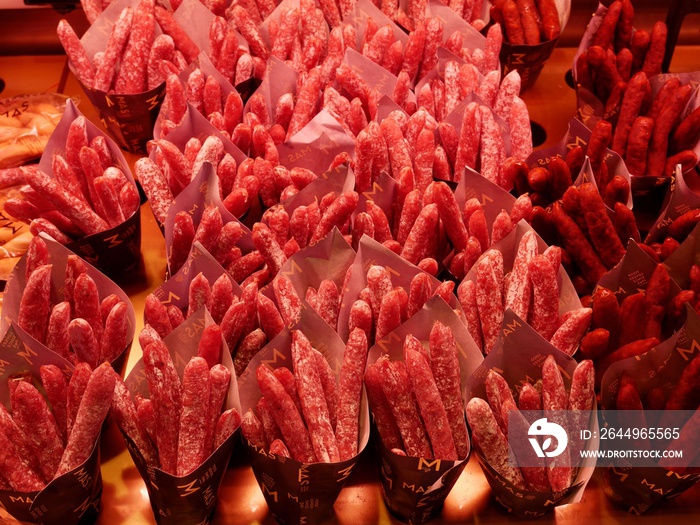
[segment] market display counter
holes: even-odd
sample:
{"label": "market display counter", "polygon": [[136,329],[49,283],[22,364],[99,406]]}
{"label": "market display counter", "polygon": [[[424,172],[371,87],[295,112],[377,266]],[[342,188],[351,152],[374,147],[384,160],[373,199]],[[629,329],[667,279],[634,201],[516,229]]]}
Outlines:
{"label": "market display counter", "polygon": [[[133,463],[114,424],[110,423],[102,438],[102,472],[104,487],[101,512],[97,523],[103,525],[131,525],[156,523],[148,499],[146,488]],[[558,507],[540,522],[573,523],[626,523],[635,524],[666,523],[673,520],[685,523],[698,516],[699,485],[644,516],[635,516],[613,506],[603,493],[601,476],[597,473],[591,480],[580,503]],[[565,82],[565,74],[572,62],[575,48],[563,48],[555,50],[533,89],[523,95],[532,120],[543,126],[547,136],[541,147],[556,144],[566,131],[568,121],[575,114],[575,93]],[[7,85],[2,97],[25,93],[56,91],[81,98],[80,110],[93,122],[99,125],[97,114],[65,66],[65,56],[36,56],[32,57],[0,57],[0,73]],[[223,482],[213,524],[274,523],[256,482],[242,446],[238,446]],[[378,459],[369,445],[335,504],[335,516],[328,522],[353,524],[397,522],[389,514],[384,504],[378,479]],[[447,499],[443,511],[433,523],[508,523],[516,521],[505,513],[494,499],[476,460],[473,456]],[[148,205],[141,207],[142,231],[142,260],[138,271],[116,280],[130,297],[137,314],[137,335],[143,326],[142,313],[146,296],[163,281],[165,270],[165,248],[163,239]],[[697,70],[699,47],[686,46],[677,48],[671,68],[675,72]],[[134,341],[127,365],[127,373],[142,356],[138,341]],[[0,523],[13,523],[17,522],[0,509]],[[139,157],[126,153],[128,161],[132,163]]]}

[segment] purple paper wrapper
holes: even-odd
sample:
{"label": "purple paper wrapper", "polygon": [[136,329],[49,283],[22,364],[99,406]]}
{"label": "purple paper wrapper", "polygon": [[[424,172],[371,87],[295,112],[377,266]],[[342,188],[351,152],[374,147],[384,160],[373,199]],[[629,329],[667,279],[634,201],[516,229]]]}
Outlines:
{"label": "purple paper wrapper", "polygon": [[[605,274],[599,281],[598,286],[606,288],[613,291],[620,302],[628,296],[639,292],[640,290],[645,289],[651,276],[657,265],[639,246],[633,239],[628,244],[626,254],[618,265]],[[669,297],[675,296],[680,290],[679,286],[672,279],[669,293]]]}
{"label": "purple paper wrapper", "polygon": [[489,228],[491,228],[494,221],[500,212],[504,210],[510,212],[515,201],[515,197],[470,168],[466,168],[463,176],[457,185],[454,191],[455,198],[461,210],[463,209],[466,202],[473,198],[477,198],[481,203]]}
{"label": "purple paper wrapper", "polygon": [[[90,264],[86,263],[86,272],[96,284],[101,300],[111,294],[115,294],[127,305],[128,313],[127,317],[128,321],[127,346],[111,363],[116,372],[123,375],[129,351],[133,341],[135,330],[135,315],[133,306],[125,292],[116,284]],[[26,283],[26,255],[18,262],[8,280],[5,290],[3,302],[3,314],[0,320],[0,333],[5,334],[9,329],[10,325],[18,319],[21,299]],[[49,237],[41,235],[49,250],[49,262],[52,266],[51,279],[51,305],[64,301],[63,293],[64,289],[66,261],[72,252]],[[15,331],[25,344],[32,343],[38,345],[47,352],[55,354],[45,346],[31,337],[21,328],[17,326]]]}
{"label": "purple paper wrapper", "polygon": [[[183,0],[178,7],[173,13],[173,17],[185,32],[199,48],[203,52],[210,53],[209,31],[211,23],[215,16],[205,5],[197,0]],[[245,40],[241,37],[239,43],[247,47]]]}
{"label": "purple paper wrapper", "polygon": [[[166,255],[171,253],[174,220],[178,212],[186,211],[192,215],[195,228],[195,232],[204,211],[209,206],[215,206],[219,209],[224,224],[232,221],[241,222],[224,207],[219,196],[218,178],[214,167],[210,163],[205,162],[199,172],[192,181],[177,197],[169,209],[164,226],[166,247]],[[255,248],[252,241],[252,234],[248,228],[241,223],[243,234],[236,245],[246,254]]]}
{"label": "purple paper wrapper", "polygon": [[[462,19],[459,15],[437,10],[432,6],[437,5],[438,0],[430,0],[426,6],[425,11],[425,17],[437,17],[444,23],[451,24],[443,29],[443,41],[449,37],[450,33],[448,29],[461,22],[471,25],[467,20]],[[403,18],[412,22],[411,11],[409,4],[411,0],[399,0],[399,8],[395,16],[399,20],[399,12],[403,13]],[[490,20],[490,3],[484,2],[481,6],[481,11],[473,16],[474,20],[480,19],[487,25]],[[407,31],[414,28],[403,28]]]}
{"label": "purple paper wrapper", "polygon": [[[399,456],[386,448],[375,431],[373,439],[381,457],[380,478],[384,500],[390,512],[401,520],[413,524],[426,523],[435,517],[465,466],[471,452],[470,443],[467,456],[456,461]],[[449,305],[439,297],[432,297],[421,310],[386,337],[371,348],[367,360],[368,365],[374,363],[382,355],[388,354],[392,361],[403,361],[403,344],[407,335],[412,334],[427,347],[433,325],[437,321],[450,328],[457,344],[458,357],[460,366],[461,384],[460,391],[464,394],[467,380],[482,362],[483,357],[470,336],[463,322]]]}
{"label": "purple paper wrapper", "polygon": [[[201,465],[188,475],[179,477],[167,473],[158,468],[149,468],[139,450],[129,438],[124,435],[128,450],[148,490],[151,505],[156,522],[162,525],[189,525],[210,523],[216,506],[218,491],[226,471],[234,447],[235,432],[206,459]],[[202,330],[213,322],[205,308],[201,308],[164,339],[179,375],[182,376],[184,368],[191,358],[196,355]],[[222,364],[231,371],[231,381],[224,410],[234,408],[240,413],[241,407],[238,394],[238,387],[230,355],[223,340]],[[149,397],[143,361],[139,360],[124,381],[132,394],[138,393],[147,398]]]}
{"label": "purple paper wrapper", "polygon": [[[101,232],[78,239],[68,245],[70,249],[109,275],[115,276],[131,272],[138,264],[140,259],[141,231],[140,214],[138,210],[119,225]],[[66,137],[71,124],[77,118],[83,115],[70,99],[66,105],[64,114],[47,144],[38,167],[47,174],[53,175],[52,160],[55,154],[65,155]],[[122,153],[112,139],[108,137],[86,118],[87,135],[89,142],[98,136],[104,136],[112,156],[113,164],[123,172],[130,184],[136,185],[128,164]]]}
{"label": "purple paper wrapper", "polygon": [[[165,96],[165,83],[143,93],[127,94],[106,93],[85,86],[78,77],[79,83],[98,112],[103,123],[120,147],[133,153],[147,153],[146,145],[153,137],[153,131],[161,104]],[[118,0],[110,4],[84,34],[81,41],[89,57],[93,57],[98,52],[104,51],[112,28],[124,8],[128,6],[136,6],[138,2],[134,0]],[[160,30],[156,23],[156,35],[160,34]]]}
{"label": "purple paper wrapper", "polygon": [[588,127],[592,129],[598,121],[604,118],[605,110],[605,105],[592,93],[578,84],[577,79],[577,70],[576,66],[579,56],[590,47],[592,41],[595,34],[599,27],[608,8],[599,2],[597,8],[588,24],[573,60],[572,72],[574,80],[576,83],[577,107],[577,117]]}
{"label": "purple paper wrapper", "polygon": [[235,145],[218,130],[200,113],[188,102],[186,112],[182,122],[172,131],[166,135],[167,140],[173,143],[183,152],[187,141],[191,138],[196,137],[203,143],[209,136],[213,135],[219,138],[224,145],[224,151],[232,156],[239,166],[247,157],[244,153],[239,150]]}
{"label": "purple paper wrapper", "polygon": [[363,42],[368,19],[371,18],[379,28],[389,25],[396,40],[401,41],[404,48],[409,36],[376,6],[369,0],[358,0],[355,4],[354,10],[343,19],[343,23],[349,23],[355,28],[356,42],[351,43],[352,47],[357,49]]}
{"label": "purple paper wrapper", "polygon": [[382,67],[364,56],[359,52],[348,46],[343,59],[343,63],[349,66],[357,72],[368,84],[380,93],[378,94],[392,97],[398,78]]}
{"label": "purple paper wrapper", "polygon": [[[209,36],[211,24],[216,15],[206,7],[203,3],[198,0],[183,0],[177,9],[173,12],[173,17],[180,25],[185,32],[199,48],[202,52],[198,59],[204,71],[203,63],[211,65],[213,60]],[[205,70],[205,74],[213,74],[217,79],[222,87],[222,91],[226,93],[229,87],[232,83],[234,79],[225,79],[214,67],[214,71]],[[238,42],[238,47],[244,49],[247,53],[249,49],[247,41],[238,31],[231,27],[234,31]],[[202,61],[202,54],[206,54],[206,60]],[[242,90],[240,95],[244,96]],[[225,84],[221,82],[225,80]]]}
{"label": "purple paper wrapper", "polygon": [[[557,145],[533,152],[525,162],[530,166],[540,165],[544,166],[548,163],[550,158],[558,156],[565,158],[569,150],[576,146],[581,146],[586,154],[592,131],[577,119],[573,118],[569,121],[567,132]],[[610,179],[617,174],[625,179],[632,185],[632,178],[622,158],[610,149],[606,149],[606,154],[604,160],[607,166]],[[597,183],[590,167],[590,162],[586,162],[579,173],[572,173],[573,185],[579,186],[585,182]],[[631,210],[633,205],[631,191],[626,204]]]}
{"label": "purple paper wrapper", "polygon": [[[202,51],[195,61],[179,74],[178,78],[183,86],[186,94],[187,92],[187,79],[194,69],[200,69],[206,78],[213,77],[221,88],[222,106],[228,95],[235,90],[229,81],[215,68],[207,54]],[[169,119],[168,104],[161,106],[157,120],[154,126],[153,135],[155,139],[165,138],[166,136],[170,140],[170,134],[162,135],[162,123],[164,119]],[[198,5],[203,5],[197,1]]]}
{"label": "purple paper wrapper", "polygon": [[232,285],[233,294],[240,297],[242,291],[240,287],[223,268],[199,242],[194,242],[187,260],[177,273],[151,292],[165,305],[174,305],[186,313],[189,303],[189,289],[191,281],[201,273],[211,285],[222,275],[227,275]]}
{"label": "purple paper wrapper", "polygon": [[689,275],[691,267],[699,262],[700,248],[700,226],[696,226],[688,236],[680,245],[664,262],[672,279],[683,289],[689,289],[691,284]]}
{"label": "purple paper wrapper", "polygon": [[700,195],[691,189],[688,185],[685,179],[686,175],[682,173],[679,167],[676,167],[675,175],[671,179],[666,197],[662,206],[662,210],[656,221],[650,229],[644,241],[647,245],[654,242],[662,242],[668,235],[668,228],[675,220],[686,212],[700,208]]}
{"label": "purple paper wrapper", "polygon": [[[271,55],[268,59],[265,75],[260,85],[255,92],[263,96],[267,107],[270,122],[275,122],[275,110],[279,99],[283,94],[290,93],[295,96],[298,73],[284,62]],[[250,111],[249,102],[246,102],[244,109],[244,115]]]}
{"label": "purple paper wrapper", "polygon": [[[328,235],[316,243],[308,246],[296,253],[288,259],[279,271],[278,275],[289,279],[301,300],[305,308],[312,308],[305,300],[307,288],[314,287],[317,291],[322,280],[332,280],[336,285],[341,295],[341,301],[344,296],[342,288],[347,270],[351,265],[355,257],[355,253],[336,227]],[[267,292],[274,301],[274,295],[267,287]],[[337,332],[337,326],[330,326]]]}
{"label": "purple paper wrapper", "polygon": [[341,124],[324,109],[319,112],[310,122],[289,140],[277,146],[280,160],[280,164],[288,168],[298,167],[306,168],[316,173],[324,173],[338,154],[345,153],[352,155],[354,151],[354,139],[346,133]]}
{"label": "purple paper wrapper", "polygon": [[[489,249],[501,251],[503,256],[504,268],[504,275],[508,274],[511,270],[515,259],[520,241],[525,233],[532,230],[531,226],[522,219],[514,229],[504,238]],[[557,277],[557,287],[559,291],[559,316],[561,317],[564,313],[581,308],[581,303],[577,293],[568,275],[563,267],[559,267]],[[483,254],[472,267],[463,280],[470,280],[476,282],[476,269],[485,254]],[[539,253],[542,253],[547,248],[547,244],[535,233],[537,240]],[[485,352],[489,353],[489,349],[484,348]],[[505,319],[502,325],[505,326]]]}
{"label": "purple paper wrapper", "polygon": [[[654,388],[661,388],[666,398],[678,387],[678,381],[683,371],[695,357],[700,347],[700,318],[693,308],[687,307],[687,318],[685,324],[674,336],[658,345],[647,353],[620,361],[610,366],[602,378],[601,395],[602,416],[605,421],[605,409],[615,409],[615,399],[623,375],[634,381],[641,399],[645,399],[647,392]],[[662,502],[676,497],[700,480],[700,474],[693,469],[689,472],[677,473],[656,465],[653,461],[649,460],[649,467],[628,467],[614,466],[604,463],[603,483],[605,494],[617,505],[634,514],[642,514]],[[656,422],[648,421],[649,426],[654,427]],[[665,447],[661,443],[659,448]]]}
{"label": "purple paper wrapper", "polygon": [[[296,208],[303,206],[307,206],[312,203],[321,200],[324,195],[334,191],[336,195],[353,190],[355,184],[355,180],[351,169],[345,163],[333,169],[324,172],[292,197],[286,200],[281,203],[290,216]],[[309,225],[312,229],[317,225]]]}
{"label": "purple paper wrapper", "polygon": [[395,111],[406,112],[389,96],[383,94],[377,103],[377,109],[375,117],[376,122],[380,123],[383,120],[389,117],[390,114]]}
{"label": "purple paper wrapper", "polygon": [[[542,364],[549,355],[553,355],[561,372],[567,392],[570,388],[571,377],[577,363],[574,359],[553,347],[528,325],[510,310],[506,310],[503,327],[493,348],[481,365],[469,379],[467,386],[467,399],[474,397],[486,398],[484,382],[489,371],[494,370],[504,377],[511,389],[518,392],[524,383],[530,383],[541,377]],[[520,517],[538,518],[545,515],[557,506],[580,501],[584,490],[594,471],[596,462],[595,457],[585,459],[575,472],[571,485],[561,492],[536,492],[519,490],[494,470],[477,450],[477,456],[497,501],[511,514]],[[591,415],[591,428],[594,438],[586,442],[585,450],[598,450],[599,443],[596,410],[595,405]]]}
{"label": "purple paper wrapper", "polygon": [[[499,58],[503,66],[503,75],[513,70],[517,70],[521,78],[521,93],[525,92],[534,85],[540,73],[559,41],[558,37],[552,40],[533,45],[513,45],[504,40],[501,49]],[[562,33],[568,21],[571,9],[571,0],[554,0],[557,8]]]}
{"label": "purple paper wrapper", "polygon": [[[615,112],[611,114],[605,112],[605,102],[598,99],[596,95],[577,83],[576,87],[577,101],[577,116],[588,128],[593,129],[599,120],[605,119],[614,123],[619,115]],[[587,27],[574,58],[572,70],[575,82],[577,78],[576,64],[580,55],[590,47],[594,36],[599,27],[608,8],[599,3],[597,9]],[[671,78],[678,78],[682,84],[690,83],[695,86],[700,78],[700,72],[692,72],[679,74],[669,73],[654,76],[649,79],[652,90],[652,97],[654,97],[662,85]],[[664,174],[652,174],[648,176],[641,174],[633,174],[633,185],[638,177],[644,181],[642,189],[647,189],[651,186],[658,185],[659,181],[647,181],[646,179],[659,179]],[[700,105],[700,94],[696,88],[682,115],[682,119],[686,117],[689,113]],[[700,140],[692,149],[700,159]]]}
{"label": "purple paper wrapper", "polygon": [[[351,306],[355,300],[359,298],[361,290],[367,285],[366,276],[367,272],[371,266],[376,265],[384,266],[388,270],[394,287],[401,286],[408,292],[412,278],[423,271],[383,246],[373,239],[365,235],[361,240],[354,260],[350,270],[351,275],[346,284],[338,320],[338,332],[343,340],[347,340],[348,334],[348,323]],[[453,294],[450,303],[450,307],[458,311],[461,318],[465,323],[460,303]],[[433,293],[441,282],[434,277],[430,276]]]}
{"label": "purple paper wrapper", "polygon": [[[99,438],[95,443],[88,459],[75,469],[53,480],[41,491],[24,493],[10,490],[0,490],[0,505],[19,521],[32,523],[59,523],[69,525],[87,525],[95,522],[98,516],[103,485],[101,477],[99,443]],[[16,376],[31,376],[33,384],[40,385],[40,367],[49,364],[59,367],[67,376],[72,373],[73,365],[58,355],[24,334],[21,329],[12,321],[0,343],[0,353],[3,365],[0,369],[0,400],[6,408],[10,408],[9,380]]]}
{"label": "purple paper wrapper", "polygon": [[[218,130],[200,113],[188,101],[185,116],[178,126],[168,134],[165,139],[175,145],[179,150],[184,152],[186,144],[191,138],[196,137],[203,143],[209,137],[213,135],[222,141],[224,148],[224,152],[230,154],[238,166],[248,158],[243,152]],[[202,199],[196,197],[197,190],[192,187],[198,174],[193,174],[191,183],[179,194],[175,196],[177,201],[170,208],[178,207],[178,212],[185,200],[182,194],[193,195],[198,205]],[[208,198],[217,200],[220,209],[230,215],[221,202],[221,197],[218,193],[218,185],[217,166],[212,167],[213,177],[216,181],[217,195],[213,194],[209,185],[206,190]],[[253,220],[259,218],[259,205],[256,200],[246,214],[246,220]],[[155,163],[155,147],[151,152],[150,157]],[[160,225],[162,230],[164,225]]]}
{"label": "purple paper wrapper", "polygon": [[[358,456],[338,463],[305,463],[271,454],[267,451],[258,449],[243,439],[251,454],[251,464],[256,478],[270,510],[277,521],[286,524],[318,523],[328,518],[333,512],[333,504],[358,461]],[[259,365],[267,365],[273,368],[286,367],[293,371],[291,352],[291,332],[286,328],[255,356],[239,379],[239,387],[242,412],[254,409],[261,394],[256,381],[256,371]],[[305,309],[300,320],[294,327],[306,335],[313,347],[323,354],[336,375],[341,368],[345,346],[338,336],[315,312]],[[358,455],[363,451],[369,441],[369,416],[364,395],[361,405],[358,450]]]}
{"label": "purple paper wrapper", "polygon": [[108,93],[92,89],[86,86],[79,80],[80,84],[90,101],[97,110],[103,124],[120,147],[132,153],[147,153],[147,142],[153,138],[153,131],[161,105],[165,96],[165,82],[148,91],[138,94],[127,94],[123,95]]}

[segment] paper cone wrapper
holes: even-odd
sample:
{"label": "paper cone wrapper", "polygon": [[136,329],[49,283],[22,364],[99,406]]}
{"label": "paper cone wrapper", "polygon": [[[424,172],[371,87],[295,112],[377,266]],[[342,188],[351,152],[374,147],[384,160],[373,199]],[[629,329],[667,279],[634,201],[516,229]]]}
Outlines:
{"label": "paper cone wrapper", "polygon": [[[80,238],[70,243],[67,247],[110,276],[119,276],[134,270],[140,261],[141,233],[141,223],[139,209],[122,223],[105,231]],[[55,154],[65,155],[66,139],[71,123],[82,114],[71,100],[69,100],[62,118],[48,142],[39,164],[39,169],[53,176],[52,159]],[[123,154],[112,139],[105,134],[86,118],[87,135],[89,142],[98,136],[104,136],[111,154],[113,164],[122,171],[130,184],[136,184],[130,168]]]}
{"label": "paper cone wrapper", "polygon": [[[359,299],[361,290],[367,285],[366,274],[370,267],[374,265],[384,266],[388,270],[394,287],[401,286],[408,292],[412,278],[422,270],[410,263],[365,234],[360,241],[356,257],[349,271],[351,276],[345,280],[346,285],[344,290],[338,323],[339,333],[342,339],[346,340],[349,335],[348,328],[348,323],[351,307],[355,300]],[[464,319],[462,309],[455,295],[450,300],[450,307],[458,311],[460,318]],[[441,284],[439,280],[430,275],[433,291]]]}
{"label": "paper cone wrapper", "polygon": [[[188,475],[178,477],[148,465],[138,449],[130,439],[123,434],[129,452],[146,486],[156,522],[162,525],[184,525],[207,524],[211,522],[217,503],[218,491],[226,471],[236,440],[236,431],[225,441],[198,467]],[[192,357],[196,355],[203,328],[214,323],[206,309],[202,307],[164,338],[176,369],[181,378],[186,365]],[[234,408],[240,412],[240,405],[236,377],[229,351],[222,339],[223,350],[221,362],[231,373],[231,381],[228,394],[223,410]],[[143,360],[139,360],[129,374],[125,382],[132,395],[139,393],[148,399],[149,395]]]}
{"label": "paper cone wrapper", "polygon": [[[504,268],[504,275],[508,274],[511,270],[516,257],[518,248],[520,241],[525,233],[532,230],[531,226],[522,219],[517,225],[515,229],[509,233],[506,237],[490,248],[490,250],[497,250],[501,252],[503,256]],[[563,267],[560,267],[557,275],[557,287],[559,291],[559,316],[561,317],[564,313],[581,308],[581,302],[569,277]],[[470,280],[476,282],[476,269],[484,256],[483,254],[472,267],[463,280]],[[543,253],[547,246],[545,242],[536,234],[539,253]],[[484,348],[486,353],[493,350]]]}
{"label": "paper cone wrapper", "polygon": [[[521,319],[510,310],[506,310],[503,327],[493,348],[481,365],[469,379],[467,389],[467,398],[478,397],[486,399],[486,395],[484,382],[489,371],[494,370],[504,377],[516,397],[522,385],[526,382],[533,382],[541,377],[542,364],[549,355],[553,355],[558,363],[567,392],[570,388],[571,377],[576,366],[576,361],[551,345]],[[477,456],[497,502],[509,513],[521,518],[525,517],[536,518],[544,516],[557,506],[580,501],[586,486],[595,469],[596,461],[595,457],[586,459],[574,470],[571,486],[560,492],[536,492],[520,490],[499,474],[485,461],[481,453],[477,451]],[[597,412],[595,404],[591,414],[590,423],[594,438],[586,442],[584,450],[598,450],[599,445]]]}
{"label": "paper cone wrapper", "polygon": [[[19,521],[39,524],[50,523],[59,523],[69,525],[87,525],[95,522],[98,517],[103,486],[100,467],[99,437],[94,444],[89,458],[75,469],[50,481],[42,491],[24,493],[11,490],[0,490],[0,505]],[[16,376],[31,376],[33,384],[41,390],[40,367],[49,364],[59,367],[66,375],[67,381],[73,370],[73,365],[63,358],[27,336],[23,338],[21,329],[13,322],[5,333],[0,345],[3,365],[0,369],[0,402],[9,409],[10,403],[9,381]]]}
{"label": "paper cone wrapper", "polygon": [[[457,460],[447,460],[402,456],[395,454],[384,446],[378,434],[374,431],[373,438],[381,460],[379,477],[385,502],[390,512],[399,519],[414,524],[423,524],[434,518],[441,509],[445,500],[467,463],[471,450],[470,442],[467,455]],[[433,297],[426,303],[425,307],[370,349],[367,362],[372,365],[382,355],[388,355],[392,361],[402,361],[404,339],[410,334],[420,340],[425,347],[429,347],[430,331],[437,320],[451,329],[457,344],[461,381],[461,392],[465,392],[468,378],[483,361],[483,357],[468,333],[465,325],[451,307],[441,297]]]}
{"label": "paper cone wrapper", "polygon": [[[123,375],[135,332],[135,314],[133,306],[129,298],[121,288],[89,263],[85,263],[86,272],[95,282],[101,300],[111,294],[116,294],[127,306],[127,320],[128,324],[127,345],[120,354],[112,359],[111,363],[116,372]],[[7,282],[4,295],[0,333],[5,334],[19,317],[20,305],[24,288],[26,284],[26,256],[23,256],[15,267]],[[51,304],[54,305],[64,301],[64,293],[67,258],[74,254],[65,247],[47,236],[42,236],[49,251],[49,262],[52,266],[51,279]],[[54,354],[51,350],[25,332],[21,327],[15,325],[15,333],[26,344],[36,344],[47,352]]]}
{"label": "paper cone wrapper", "polygon": [[[682,373],[698,352],[700,337],[700,318],[693,308],[687,307],[687,317],[684,326],[672,337],[661,343],[647,353],[617,362],[610,366],[603,375],[601,389],[601,399],[602,417],[605,422],[606,409],[614,410],[617,392],[623,375],[633,380],[641,399],[645,399],[647,392],[654,388],[660,387],[667,398],[677,386]],[[602,460],[604,492],[615,504],[632,514],[642,514],[663,502],[674,498],[693,486],[700,478],[697,469],[690,469],[680,474],[659,466],[651,459],[646,467],[628,467],[611,465],[610,460]],[[668,441],[653,441],[655,449],[663,449],[669,445]],[[649,427],[660,426],[665,423],[648,421]]]}
{"label": "paper cone wrapper", "polygon": [[[335,463],[304,463],[288,458],[280,457],[252,446],[247,440],[243,440],[250,452],[253,471],[270,510],[277,521],[284,524],[318,523],[327,519],[332,515],[335,501],[358,461],[358,456],[365,448],[369,439],[369,419],[366,399],[363,394],[360,411],[358,455],[348,460]],[[238,380],[239,384],[242,410],[254,409],[261,396],[256,379],[256,369],[263,364],[272,368],[286,367],[293,372],[291,352],[291,331],[285,328],[255,356]],[[345,345],[335,332],[313,310],[305,309],[300,320],[293,328],[302,331],[310,341],[313,347],[324,355],[337,377],[342,363]]]}

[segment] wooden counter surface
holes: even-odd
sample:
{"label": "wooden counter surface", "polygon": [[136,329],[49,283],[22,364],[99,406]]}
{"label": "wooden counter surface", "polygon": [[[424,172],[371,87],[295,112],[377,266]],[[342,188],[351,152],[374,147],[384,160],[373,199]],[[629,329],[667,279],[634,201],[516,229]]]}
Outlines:
{"label": "wooden counter surface", "polygon": [[[112,423],[102,437],[102,472],[104,487],[99,525],[141,525],[155,524],[145,487],[124,445],[118,430]],[[596,472],[579,503],[559,507],[537,523],[577,524],[592,523],[649,525],[673,522],[686,523],[700,516],[700,484],[674,500],[661,506],[644,516],[634,516],[613,506],[603,493],[601,476]],[[566,131],[568,121],[575,115],[575,92],[565,84],[564,75],[571,65],[575,48],[556,48],[534,87],[523,96],[529,108],[531,119],[544,127],[547,135],[542,148],[557,143]],[[58,91],[81,98],[80,110],[93,122],[100,126],[99,118],[73,76],[65,69],[65,56],[33,56],[29,57],[0,57],[0,74],[7,86],[1,97],[45,91]],[[235,525],[252,523],[275,524],[240,446],[234,452],[234,457],[223,482],[213,525]],[[400,523],[389,515],[384,504],[378,479],[376,457],[367,449],[335,504],[335,514],[327,523],[351,524]],[[518,521],[505,513],[495,501],[477,462],[472,458],[447,499],[441,515],[431,523],[464,523],[507,524]],[[142,229],[142,262],[138,271],[118,282],[129,295],[136,311],[138,334],[143,325],[142,314],[145,297],[162,282],[165,271],[165,250],[163,238],[147,204],[141,207]],[[674,72],[698,70],[700,47],[678,47],[671,68]],[[134,341],[127,365],[127,373],[142,356],[138,341]],[[0,523],[18,523],[0,509]],[[126,153],[131,164],[139,157]]]}

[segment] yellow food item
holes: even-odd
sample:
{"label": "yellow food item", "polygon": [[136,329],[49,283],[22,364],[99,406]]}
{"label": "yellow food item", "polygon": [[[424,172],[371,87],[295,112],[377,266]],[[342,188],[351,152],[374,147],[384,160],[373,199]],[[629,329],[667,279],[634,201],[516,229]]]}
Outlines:
{"label": "yellow food item", "polygon": [[5,168],[19,166],[41,156],[50,137],[63,114],[67,97],[53,93],[22,95],[0,101],[0,168]]}

